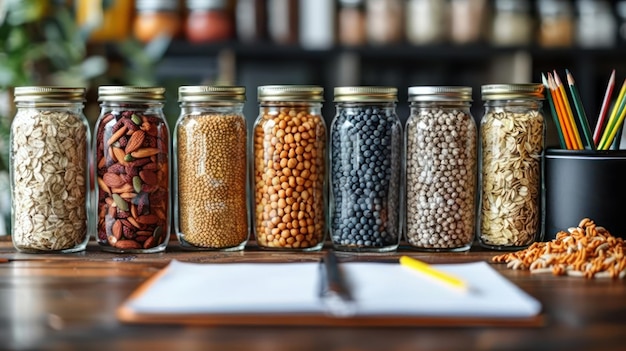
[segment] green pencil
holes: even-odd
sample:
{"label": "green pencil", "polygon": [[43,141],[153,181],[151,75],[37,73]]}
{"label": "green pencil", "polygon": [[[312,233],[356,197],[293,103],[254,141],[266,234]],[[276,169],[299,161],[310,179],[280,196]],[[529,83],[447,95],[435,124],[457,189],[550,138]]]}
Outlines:
{"label": "green pencil", "polygon": [[543,72],[541,75],[542,79],[542,83],[547,91],[546,95],[549,103],[550,109],[557,131],[561,148],[564,149],[568,149],[565,142],[563,133],[555,107],[552,98],[547,80]]}
{"label": "green pencil", "polygon": [[568,84],[570,90],[577,114],[579,122],[583,131],[585,141],[591,150],[596,150],[595,144],[593,140],[592,134],[583,106],[582,101],[575,86],[575,82],[570,72],[566,69],[566,73]]}

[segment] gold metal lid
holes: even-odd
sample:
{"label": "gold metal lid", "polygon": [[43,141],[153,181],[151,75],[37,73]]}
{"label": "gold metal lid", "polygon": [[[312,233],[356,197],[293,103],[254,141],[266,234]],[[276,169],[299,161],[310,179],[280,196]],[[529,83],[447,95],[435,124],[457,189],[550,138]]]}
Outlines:
{"label": "gold metal lid", "polygon": [[544,85],[539,83],[529,83],[527,84],[497,84],[485,85],[481,86],[482,100],[496,100],[519,99],[535,99],[544,100]]}
{"label": "gold metal lid", "polygon": [[257,92],[259,102],[281,102],[283,101],[288,102],[323,102],[323,88],[318,86],[294,85],[269,85],[265,86],[259,86]]}
{"label": "gold metal lid", "polygon": [[408,102],[426,102],[451,101],[472,102],[472,88],[464,86],[414,86],[408,88]]}
{"label": "gold metal lid", "polygon": [[397,88],[393,87],[369,86],[350,86],[346,87],[336,87],[334,90],[334,102],[397,102]]}
{"label": "gold metal lid", "polygon": [[243,102],[246,100],[245,93],[245,87],[237,86],[180,86],[178,92],[179,102]]}
{"label": "gold metal lid", "polygon": [[148,87],[126,86],[100,86],[98,91],[99,95],[99,101],[128,102],[136,102],[159,101],[165,100],[165,88],[161,87]]}
{"label": "gold metal lid", "polygon": [[14,101],[17,102],[85,102],[85,88],[73,87],[36,86],[25,86],[23,87],[16,87],[14,90]]}

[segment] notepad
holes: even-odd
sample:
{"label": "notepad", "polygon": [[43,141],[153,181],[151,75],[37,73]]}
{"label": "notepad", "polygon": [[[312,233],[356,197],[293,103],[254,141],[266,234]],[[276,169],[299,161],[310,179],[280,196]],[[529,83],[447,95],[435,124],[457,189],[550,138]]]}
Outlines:
{"label": "notepad", "polygon": [[340,320],[342,325],[353,321],[368,321],[373,325],[402,321],[401,325],[440,318],[451,321],[488,320],[529,320],[539,315],[541,308],[540,303],[497,272],[486,262],[432,265],[436,269],[453,274],[465,280],[471,288],[470,292],[455,291],[439,284],[408,268],[395,263],[375,263],[357,262],[341,263],[341,267],[354,297],[356,307],[354,317],[336,318],[330,316],[320,296],[320,263],[234,263],[222,264],[188,263],[173,260],[166,268],[136,291],[118,310],[118,315],[123,322],[171,322],[176,323],[188,321],[235,324],[238,319],[248,324],[255,324],[255,318],[265,324],[274,317],[283,322],[291,320],[296,325],[299,318],[317,323]]}

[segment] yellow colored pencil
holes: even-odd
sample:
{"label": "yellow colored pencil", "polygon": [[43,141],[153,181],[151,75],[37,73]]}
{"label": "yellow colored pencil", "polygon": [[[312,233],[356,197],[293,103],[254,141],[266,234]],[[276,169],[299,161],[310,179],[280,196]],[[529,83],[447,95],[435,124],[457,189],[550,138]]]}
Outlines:
{"label": "yellow colored pencil", "polygon": [[426,263],[416,259],[406,256],[401,256],[399,260],[400,264],[411,269],[416,271],[426,276],[447,286],[458,290],[467,291],[469,290],[466,282],[452,275],[442,271],[436,269]]}
{"label": "yellow colored pencil", "polygon": [[619,107],[626,93],[626,78],[621,88],[617,99],[612,108],[610,116],[601,138],[600,145],[598,148],[600,150],[607,150],[609,145],[609,141],[608,137],[612,130],[615,125],[616,120],[618,117],[617,115]]}
{"label": "yellow colored pencil", "polygon": [[624,121],[624,119],[626,116],[626,108],[622,108],[620,115],[617,120],[615,125],[610,134],[607,140],[606,150],[609,147],[616,135],[619,129],[619,125],[620,127]]}
{"label": "yellow colored pencil", "polygon": [[576,149],[574,140],[573,133],[566,117],[566,112],[564,112],[564,107],[560,96],[557,92],[555,83],[551,73],[548,73],[548,84],[550,88],[550,92],[552,96],[560,123],[564,131],[564,135],[567,149],[572,150]]}
{"label": "yellow colored pencil", "polygon": [[565,107],[567,115],[566,116],[569,122],[572,127],[575,141],[576,149],[580,150],[584,149],[582,142],[572,111],[564,86],[559,77],[556,71],[554,71],[555,84],[557,84],[558,92],[561,94],[563,103]]}

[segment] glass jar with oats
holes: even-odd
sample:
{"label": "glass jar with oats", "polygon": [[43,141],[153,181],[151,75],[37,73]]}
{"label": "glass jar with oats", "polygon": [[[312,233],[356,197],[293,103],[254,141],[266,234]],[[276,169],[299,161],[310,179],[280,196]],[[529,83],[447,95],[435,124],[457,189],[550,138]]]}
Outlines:
{"label": "glass jar with oats", "polygon": [[181,112],[174,131],[175,168],[173,183],[176,189],[174,200],[174,214],[176,233],[182,247],[187,249],[236,251],[243,249],[248,239],[248,219],[246,186],[247,182],[247,155],[246,122],[243,113],[245,94],[245,87],[209,86],[182,86],[178,88]]}
{"label": "glass jar with oats", "polygon": [[14,92],[17,111],[12,123],[10,133],[10,172],[12,203],[12,244],[20,251],[33,253],[58,252],[73,252],[85,250],[88,239],[88,216],[87,209],[89,182],[88,153],[90,133],[86,118],[82,112],[85,92],[85,88],[45,87],[17,87]]}
{"label": "glass jar with oats", "polygon": [[102,86],[99,89],[99,101],[101,101],[101,113],[95,127],[94,151],[95,155],[94,163],[96,170],[96,230],[98,243],[103,250],[120,253],[150,253],[164,251],[169,240],[170,228],[170,188],[169,131],[162,108],[165,97],[165,89],[160,87]]}
{"label": "glass jar with oats", "polygon": [[518,249],[528,246],[541,238],[542,218],[541,194],[542,172],[542,156],[544,148],[545,125],[542,113],[543,84],[497,84],[482,86],[482,96],[485,103],[485,109],[481,124],[481,144],[482,162],[479,176],[481,188],[480,197],[479,222],[477,237],[482,246],[493,249]]}
{"label": "glass jar with oats", "polygon": [[312,251],[322,249],[325,235],[325,211],[326,127],[321,112],[323,97],[323,88],[315,86],[262,86],[258,88],[258,96],[260,107],[260,113],[254,125],[253,146],[254,203],[253,224],[258,246],[266,249]]}

